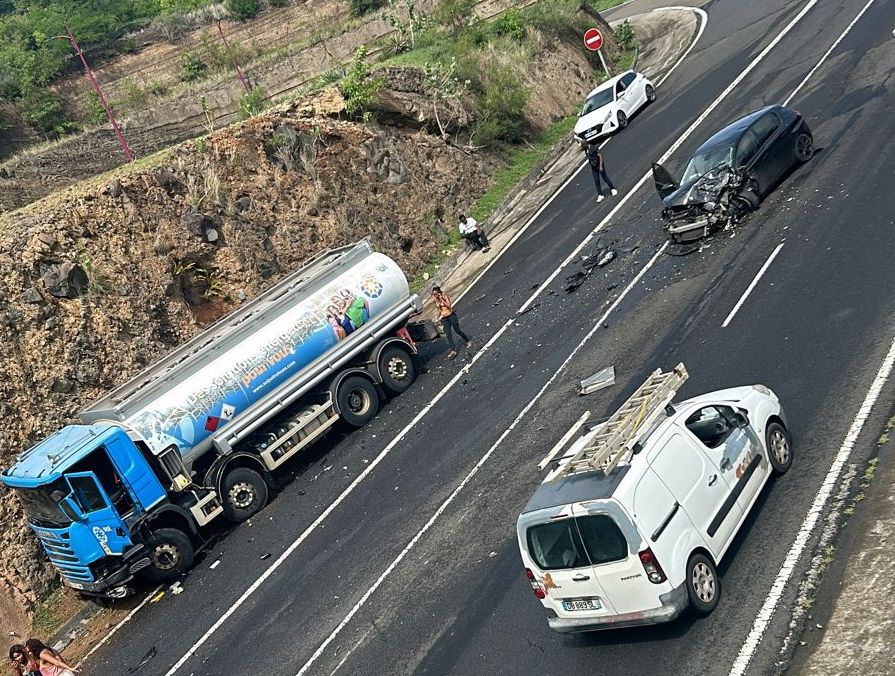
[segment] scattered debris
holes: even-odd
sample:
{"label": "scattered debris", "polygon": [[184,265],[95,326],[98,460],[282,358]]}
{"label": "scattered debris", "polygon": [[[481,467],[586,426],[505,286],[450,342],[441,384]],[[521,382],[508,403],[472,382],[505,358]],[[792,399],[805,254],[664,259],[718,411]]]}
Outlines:
{"label": "scattered debris", "polygon": [[221,562],[220,559],[216,559],[210,566],[210,569],[213,570],[220,565]]}
{"label": "scattered debris", "polygon": [[165,591],[160,591],[150,599],[150,603],[156,603],[165,595]]}
{"label": "scattered debris", "polygon": [[260,560],[265,560],[269,558],[270,558],[271,554],[269,552],[264,554],[260,557]]}
{"label": "scattered debris", "polygon": [[503,298],[502,297],[500,298],[492,304],[492,307],[496,307],[498,305],[502,302]]}
{"label": "scattered debris", "polygon": [[181,585],[180,581],[175,581],[169,588],[173,595],[177,595],[181,594],[184,590]]}
{"label": "scattered debris", "polygon": [[596,268],[605,266],[616,258],[615,244],[604,247],[600,247],[600,240],[598,240],[594,252],[590,254],[582,255],[581,260],[581,270],[568,276],[564,288],[566,292],[570,293],[576,290],[585,282],[587,278]]}
{"label": "scattered debris", "polygon": [[665,250],[665,255],[676,256],[686,256],[701,250],[701,244],[695,243],[688,246],[681,246],[676,249],[670,248]]}
{"label": "scattered debris", "polygon": [[524,310],[517,312],[517,316],[521,316],[526,314],[531,311],[540,307],[541,303],[540,302],[534,304],[530,306]]}
{"label": "scattered debris", "polygon": [[579,395],[583,396],[610,386],[615,383],[615,376],[614,365],[603,369],[591,376],[581,381],[580,382],[578,391]]}
{"label": "scattered debris", "polygon": [[489,558],[493,558],[497,556],[497,552],[495,551],[491,551],[489,554]]}
{"label": "scattered debris", "polygon": [[147,664],[155,657],[157,652],[154,645],[141,659],[141,661],[136,666],[128,668],[128,673],[133,673],[137,671]]}
{"label": "scattered debris", "polygon": [[534,283],[536,284],[531,285],[529,290],[536,290],[541,285],[538,283]]}
{"label": "scattered debris", "polygon": [[482,295],[476,298],[476,302],[480,302],[480,301],[484,300],[487,294],[482,294]]}

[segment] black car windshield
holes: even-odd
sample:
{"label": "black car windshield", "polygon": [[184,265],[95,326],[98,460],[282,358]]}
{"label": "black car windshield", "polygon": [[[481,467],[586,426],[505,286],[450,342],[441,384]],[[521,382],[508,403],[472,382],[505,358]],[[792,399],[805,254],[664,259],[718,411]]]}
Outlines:
{"label": "black car windshield", "polygon": [[595,93],[586,99],[579,117],[582,117],[608,104],[612,103],[613,99],[613,92],[612,88],[608,88]]}
{"label": "black car windshield", "polygon": [[734,145],[725,145],[712,148],[703,153],[694,156],[689,162],[681,180],[681,185],[685,185],[714,169],[721,167],[729,167],[732,163]]}
{"label": "black car windshield", "polygon": [[72,522],[59,507],[59,503],[69,492],[67,484],[61,479],[50,484],[30,489],[17,488],[16,491],[21,500],[29,522],[33,525],[54,528],[67,527]]}

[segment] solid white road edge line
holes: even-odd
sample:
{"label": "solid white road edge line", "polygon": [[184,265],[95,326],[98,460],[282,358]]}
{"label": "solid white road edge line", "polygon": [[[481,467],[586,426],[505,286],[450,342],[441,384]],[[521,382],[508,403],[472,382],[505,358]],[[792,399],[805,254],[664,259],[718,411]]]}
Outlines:
{"label": "solid white road edge line", "polygon": [[96,651],[112,638],[112,636],[125,624],[130,621],[133,616],[152,598],[162,589],[163,585],[159,585],[153,590],[118,623],[99,641],[87,652],[75,666],[76,670]]}
{"label": "solid white road edge line", "polygon": [[[578,167],[513,236],[510,240],[484,268],[475,276],[470,284],[455,297],[455,304],[459,302],[496,263],[501,257],[528,229],[547,208],[566,188],[580,173],[588,164],[587,160]],[[690,53],[697,43],[702,35],[708,22],[707,12],[699,8],[680,6],[669,6],[650,11],[657,11],[661,9],[673,9],[688,10],[696,13],[699,21],[699,28],[696,36],[689,46],[671,68],[655,85],[658,89]],[[601,150],[612,139],[611,135],[599,145]]]}
{"label": "solid white road edge line", "polygon": [[812,69],[783,103],[782,106],[788,106],[792,100],[813,75],[821,66],[833,51],[851,30],[857,22],[869,8],[875,0],[869,0],[852,21],[834,42],[826,52]]}
{"label": "solid white road edge line", "polygon": [[838,452],[814,500],[798,533],[742,647],[730,671],[730,676],[743,676],[756,652],[762,637],[769,624],[783,593],[795,570],[796,565],[807,547],[808,540],[823,512],[833,492],[857,439],[895,364],[895,339],[889,350]]}
{"label": "solid white road edge line", "polygon": [[[355,489],[407,434],[460,379],[506,330],[515,323],[515,318],[510,318],[455,376],[448,383],[398,434],[365,469],[315,520],[243,593],[237,600],[170,669],[164,676],[172,676],[226,621],[282,564],[291,554]],[[802,9],[755,58],[752,62],[713,102],[663,156],[663,161],[682,144],[685,139],[731,92],[808,12],[820,0],[809,0]],[[642,185],[651,174],[647,173],[585,239],[567,259],[547,279],[518,311],[517,315],[525,311],[531,303],[590,240],[615,214],[619,209]]]}
{"label": "solid white road edge line", "polygon": [[740,308],[744,303],[754,289],[758,282],[765,273],[784,245],[782,241],[774,250],[748,286],[744,293],[724,321],[721,326],[723,328],[727,327]]}
{"label": "solid white road edge line", "polygon": [[303,676],[385,580],[426,533],[488,460],[495,451],[541,398],[548,388],[565,369],[579,351],[584,346],[663,253],[668,245],[667,240],[657,251],[626,287],[542,387],[464,478],[438,508],[429,519],[354,606],[340,623],[322,643],[298,672],[298,676]]}

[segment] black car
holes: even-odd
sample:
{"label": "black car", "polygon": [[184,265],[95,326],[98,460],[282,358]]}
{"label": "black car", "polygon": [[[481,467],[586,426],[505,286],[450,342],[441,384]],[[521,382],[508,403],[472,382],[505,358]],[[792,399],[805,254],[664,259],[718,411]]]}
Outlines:
{"label": "black car", "polygon": [[683,242],[698,239],[739,220],[747,213],[757,208],[762,198],[767,195],[792,167],[811,159],[815,150],[810,129],[799,112],[777,105],[763,108],[734,122],[715,134],[699,147],[687,165],[680,182],[676,182],[662,165],[653,163],[653,175],[657,190],[663,202],[662,217],[672,242]]}

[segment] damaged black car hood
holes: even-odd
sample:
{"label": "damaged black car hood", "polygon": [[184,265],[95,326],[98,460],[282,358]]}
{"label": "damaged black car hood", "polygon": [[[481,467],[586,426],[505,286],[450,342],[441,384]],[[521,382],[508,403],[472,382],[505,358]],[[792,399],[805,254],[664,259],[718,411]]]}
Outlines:
{"label": "damaged black car hood", "polygon": [[686,183],[663,199],[663,207],[677,207],[702,204],[717,200],[720,194],[730,181],[731,173],[730,168],[725,165],[712,170]]}

